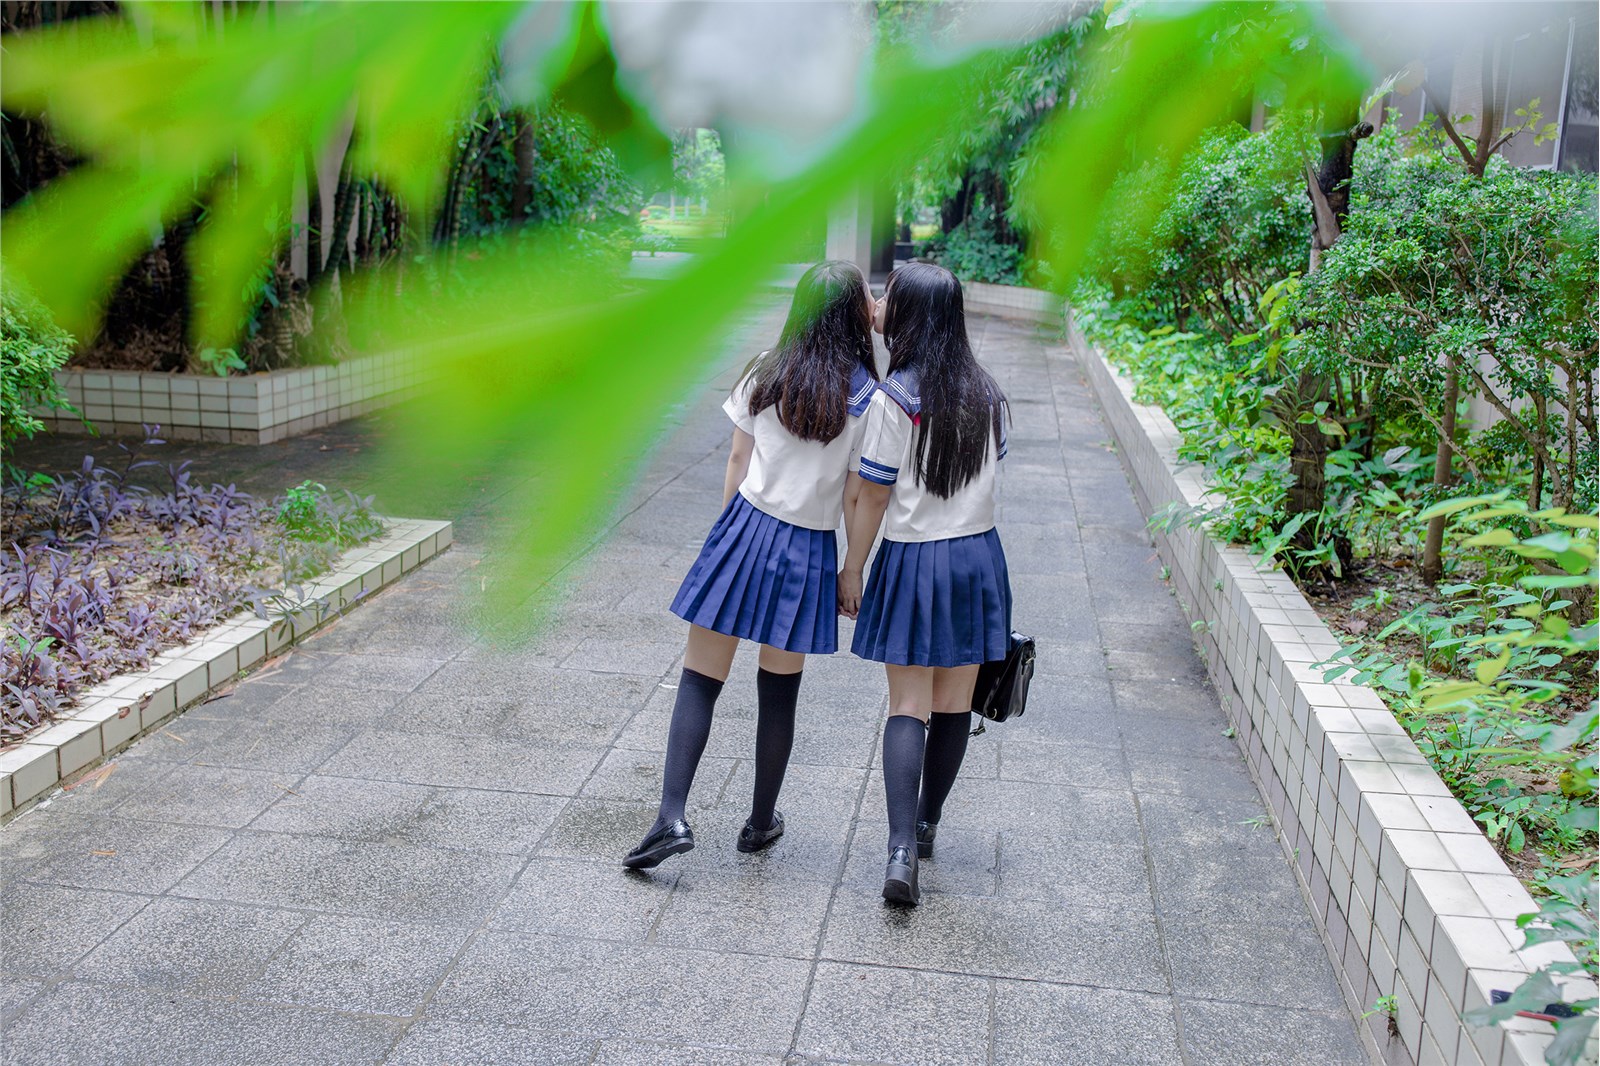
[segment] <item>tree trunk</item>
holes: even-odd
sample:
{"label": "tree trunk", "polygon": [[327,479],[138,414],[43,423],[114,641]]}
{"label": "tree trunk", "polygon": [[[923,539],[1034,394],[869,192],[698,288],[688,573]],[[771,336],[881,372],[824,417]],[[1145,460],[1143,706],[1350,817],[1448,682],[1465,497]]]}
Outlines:
{"label": "tree trunk", "polygon": [[944,201],[940,206],[941,232],[947,235],[964,222],[970,213],[974,194],[973,179],[970,173],[963,175],[961,184],[955,194]]}
{"label": "tree trunk", "polygon": [[[1322,156],[1318,169],[1306,164],[1306,186],[1314,223],[1309,250],[1309,273],[1319,270],[1322,253],[1333,247],[1341,233],[1349,201],[1349,184],[1353,171],[1353,158],[1359,141],[1372,134],[1372,125],[1353,119],[1336,132],[1321,136]],[[1325,505],[1325,466],[1330,444],[1317,421],[1300,423],[1296,415],[1329,396],[1329,382],[1324,376],[1302,370],[1296,387],[1297,409],[1288,420],[1291,439],[1291,470],[1295,479],[1288,494],[1288,519],[1304,514],[1321,514]],[[1309,520],[1297,532],[1294,543],[1301,548],[1312,548],[1316,532]]]}
{"label": "tree trunk", "polygon": [[534,178],[535,142],[531,117],[527,112],[517,112],[515,117],[516,129],[513,144],[516,177],[511,200],[511,214],[514,224],[521,224],[526,221],[531,202],[532,183]]}
{"label": "tree trunk", "polygon": [[[1456,412],[1459,395],[1459,371],[1456,358],[1452,355],[1446,357],[1446,380],[1433,483],[1436,488],[1444,488],[1454,483],[1452,464],[1456,423]],[[1430,585],[1436,584],[1442,575],[1442,542],[1447,516],[1439,516],[1430,520],[1425,540],[1422,569],[1422,578]]]}
{"label": "tree trunk", "polygon": [[[1289,518],[1304,513],[1318,514],[1323,510],[1325,494],[1325,466],[1329,449],[1327,437],[1316,421],[1302,423],[1295,418],[1288,422],[1292,444],[1290,468],[1293,479],[1288,492],[1287,506]],[[1296,383],[1297,408],[1306,410],[1327,397],[1327,382],[1325,376],[1302,370]],[[1311,545],[1314,531],[1304,525],[1295,542],[1304,548]]]}
{"label": "tree trunk", "polygon": [[336,271],[350,262],[350,232],[353,221],[360,184],[354,180],[346,166],[341,175],[335,198],[333,222],[329,235],[329,251],[328,272]]}
{"label": "tree trunk", "polygon": [[369,262],[372,246],[373,191],[369,182],[363,181],[360,185],[358,214],[356,223],[355,256],[353,266]]}
{"label": "tree trunk", "polygon": [[322,218],[320,188],[318,182],[317,165],[314,153],[307,153],[304,167],[306,190],[307,218],[307,257],[306,278],[308,285],[314,283],[322,271]]}

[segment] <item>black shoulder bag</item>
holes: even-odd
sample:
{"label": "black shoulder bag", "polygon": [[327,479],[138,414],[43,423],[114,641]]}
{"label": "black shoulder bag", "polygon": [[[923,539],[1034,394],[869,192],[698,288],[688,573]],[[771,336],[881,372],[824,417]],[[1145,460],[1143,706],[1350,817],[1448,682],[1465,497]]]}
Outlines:
{"label": "black shoulder bag", "polygon": [[[1010,634],[1008,651],[1003,659],[987,662],[980,666],[974,692],[973,711],[984,719],[1001,722],[1013,717],[1019,717],[1025,712],[1028,690],[1034,671],[1036,651],[1034,639],[1014,631]],[[981,720],[972,735],[980,735],[986,731],[985,723]]]}

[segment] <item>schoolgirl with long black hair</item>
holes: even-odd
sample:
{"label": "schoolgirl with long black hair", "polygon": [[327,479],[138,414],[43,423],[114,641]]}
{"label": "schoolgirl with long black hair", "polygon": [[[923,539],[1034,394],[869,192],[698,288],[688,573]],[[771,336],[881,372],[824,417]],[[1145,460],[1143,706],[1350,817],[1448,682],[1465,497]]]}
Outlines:
{"label": "schoolgirl with long black hair", "polygon": [[736,840],[739,851],[756,852],[782,836],[785,822],[775,807],[792,746],[797,698],[806,654],[830,654],[837,648],[837,530],[850,468],[876,382],[872,340],[873,302],[861,270],[847,262],[829,261],[812,266],[801,278],[777,345],[754,360],[723,406],[735,426],[724,484],[724,507],[672,604],[672,611],[691,625],[667,741],[662,796],[656,821],[622,863],[632,869],[646,869],[695,846],[685,809],[693,777],[709,737],[713,711],[741,639],[760,643],[754,791],[750,816]]}
{"label": "schoolgirl with long black hair", "polygon": [[[848,527],[848,554],[839,576],[840,611],[856,619],[853,653],[886,664],[890,709],[883,736],[883,765],[889,825],[888,853],[883,896],[894,903],[919,902],[918,859],[931,857],[941,812],[965,756],[978,664],[1004,658],[1008,648],[1012,600],[1005,557],[995,526],[995,474],[1006,449],[1007,401],[994,380],[977,362],[967,337],[961,287],[954,275],[940,266],[912,263],[893,272],[877,320],[890,354],[889,369],[868,410],[853,490],[859,492]],[[884,537],[864,592],[861,572],[881,524]]]}

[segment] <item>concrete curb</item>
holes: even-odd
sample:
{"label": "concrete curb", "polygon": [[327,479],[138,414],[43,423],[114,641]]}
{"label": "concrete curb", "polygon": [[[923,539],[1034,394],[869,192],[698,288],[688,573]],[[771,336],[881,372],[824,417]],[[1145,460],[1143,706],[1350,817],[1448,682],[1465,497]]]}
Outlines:
{"label": "concrete curb", "polygon": [[[300,367],[234,377],[124,370],[60,370],[54,374],[66,397],[101,434],[111,436],[140,435],[144,424],[158,424],[165,439],[265,445],[417,396],[426,383],[426,367],[411,353],[395,352],[361,357],[334,365]],[[68,412],[41,408],[35,412],[51,431],[80,435],[90,432],[81,420]]]}
{"label": "concrete curb", "polygon": [[[1488,1029],[1463,1024],[1461,1012],[1487,1005],[1490,989],[1510,989],[1546,961],[1573,958],[1562,944],[1524,950],[1515,918],[1538,908],[1375,691],[1341,679],[1328,683],[1312,664],[1327,659],[1340,645],[1287,575],[1262,569],[1245,549],[1217,542],[1206,531],[1182,526],[1154,535],[1180,601],[1193,621],[1209,673],[1260,790],[1275,814],[1280,841],[1293,860],[1314,917],[1323,931],[1348,1004],[1357,1017],[1385,996],[1396,996],[1398,1036],[1389,1035],[1387,1015],[1374,1013],[1365,1022],[1386,1063],[1540,1064],[1553,1031],[1548,1024],[1519,1019]],[[1175,450],[1181,434],[1160,409],[1133,402],[1133,384],[1088,344],[1069,319],[1069,341],[1103,409],[1142,508],[1148,516],[1173,501],[1196,507],[1207,493],[1200,470],[1179,464]]]}
{"label": "concrete curb", "polygon": [[0,753],[0,824],[4,824],[48,796],[57,786],[85,773],[179,713],[200,702],[239,675],[309,635],[367,594],[390,584],[451,546],[454,528],[450,522],[391,519],[385,536],[344,553],[331,570],[305,587],[305,599],[286,616],[267,620],[245,611],[206,632],[201,638],[157,655],[147,670],[112,678],[83,693],[75,712]]}

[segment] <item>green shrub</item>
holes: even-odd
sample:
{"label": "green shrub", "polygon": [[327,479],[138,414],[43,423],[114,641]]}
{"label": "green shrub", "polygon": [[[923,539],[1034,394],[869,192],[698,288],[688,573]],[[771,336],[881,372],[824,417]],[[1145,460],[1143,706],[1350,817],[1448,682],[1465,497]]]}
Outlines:
{"label": "green shrub", "polygon": [[1342,235],[1291,300],[1291,314],[1303,324],[1289,347],[1304,364],[1325,373],[1360,375],[1368,391],[1435,431],[1442,422],[1448,369],[1458,367],[1462,392],[1487,398],[1506,421],[1494,431],[1500,448],[1510,444],[1543,466],[1556,506],[1592,507],[1595,444],[1593,379],[1597,371],[1596,176],[1523,170],[1494,157],[1481,178],[1471,176],[1451,154],[1423,139],[1410,147],[1392,122],[1357,153],[1349,214]]}
{"label": "green shrub", "polygon": [[997,225],[993,207],[982,203],[937,245],[930,241],[929,256],[964,280],[1007,285],[1022,285],[1022,250],[1018,245],[1003,243],[997,239]]}
{"label": "green shrub", "polygon": [[65,365],[74,352],[74,341],[70,334],[56,326],[42,309],[11,292],[0,298],[0,450],[8,453],[16,440],[31,437],[44,427],[33,411],[38,407],[75,412],[54,378],[54,371]]}
{"label": "green shrub", "polygon": [[1305,120],[1286,116],[1260,135],[1233,124],[1209,131],[1176,166],[1159,156],[1118,177],[1110,213],[1101,222],[1091,252],[1091,271],[1119,295],[1134,290],[1176,328],[1205,328],[1228,338],[1254,329],[1258,323],[1257,307],[1270,285],[1306,267],[1311,218],[1305,191],[1304,163],[1314,145]]}

